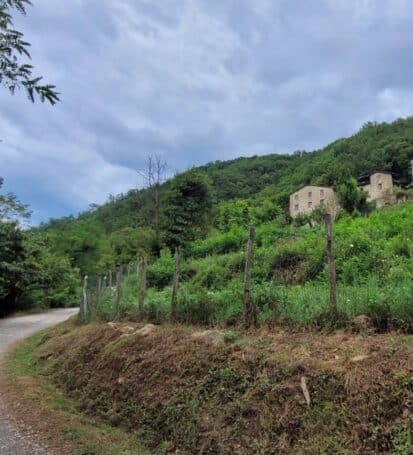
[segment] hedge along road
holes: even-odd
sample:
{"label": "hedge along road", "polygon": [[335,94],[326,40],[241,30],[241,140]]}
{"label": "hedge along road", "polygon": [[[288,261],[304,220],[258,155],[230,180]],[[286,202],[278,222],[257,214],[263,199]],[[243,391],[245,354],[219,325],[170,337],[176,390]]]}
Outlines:
{"label": "hedge along road", "polygon": [[[0,372],[2,372],[2,361],[5,353],[14,343],[31,335],[38,331],[57,324],[64,321],[78,312],[77,308],[72,309],[63,309],[53,310],[39,314],[19,317],[2,319],[0,321]],[[0,389],[0,455],[44,455],[48,451],[33,443],[27,435],[23,436],[13,424],[13,418],[8,410]]]}

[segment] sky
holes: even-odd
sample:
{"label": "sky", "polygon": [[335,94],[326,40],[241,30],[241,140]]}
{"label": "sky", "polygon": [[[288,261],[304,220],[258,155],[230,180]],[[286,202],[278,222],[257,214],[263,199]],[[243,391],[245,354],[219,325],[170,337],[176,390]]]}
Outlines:
{"label": "sky", "polygon": [[413,114],[413,8],[408,0],[71,0],[34,0],[26,17],[15,15],[15,26],[32,45],[31,54],[35,72],[57,86],[62,100],[55,106],[29,102],[22,91],[13,96],[0,85],[0,175],[6,180],[2,191],[12,191],[33,210],[33,224],[55,217],[79,213],[93,203],[103,203],[109,195],[140,187],[143,183],[136,170],[144,169],[148,154],[157,154],[167,163],[170,174],[207,162],[268,153],[290,153],[296,150],[315,150],[338,138],[354,134],[366,121],[390,121]]}

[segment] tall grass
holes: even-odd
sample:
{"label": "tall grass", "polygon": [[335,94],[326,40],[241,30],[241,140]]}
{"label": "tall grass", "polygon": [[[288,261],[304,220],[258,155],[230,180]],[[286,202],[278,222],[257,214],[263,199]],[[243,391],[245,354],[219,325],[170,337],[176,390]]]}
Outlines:
{"label": "tall grass", "polygon": [[[375,277],[371,277],[366,283],[353,286],[339,284],[338,289],[338,310],[348,323],[357,315],[364,314],[370,317],[378,329],[383,330],[394,328],[401,328],[407,331],[413,330],[413,281],[409,280],[380,286]],[[261,323],[271,324],[284,319],[299,324],[308,324],[316,321],[328,311],[329,286],[322,282],[291,286],[279,285],[273,281],[269,282],[255,283],[253,289],[253,298],[257,305]],[[217,291],[183,285],[181,288],[178,303],[177,318],[179,322],[192,324],[233,326],[242,323],[242,280],[234,279],[223,289]],[[145,308],[143,318],[156,324],[166,322],[170,319],[171,287],[165,287],[161,292],[151,288],[147,291]],[[133,320],[139,319],[136,291],[136,279],[126,279],[122,287],[121,317]],[[101,304],[96,314],[102,320],[112,320],[116,315],[114,292],[104,291]]]}
{"label": "tall grass", "polygon": [[[371,317],[379,329],[401,327],[411,331],[413,326],[413,202],[401,206],[386,208],[376,212],[367,218],[342,217],[335,225],[335,247],[338,282],[338,311],[348,321],[361,313]],[[328,310],[328,293],[324,229],[321,225],[313,229],[306,228],[277,227],[273,229],[267,224],[260,226],[261,235],[255,254],[253,273],[253,298],[258,308],[260,321],[264,323],[272,323],[283,318],[295,323],[306,324],[316,321]],[[202,241],[193,242],[182,264],[182,278],[179,295],[177,315],[178,320],[185,323],[212,325],[220,324],[231,325],[238,324],[242,319],[242,282],[244,259],[245,229],[217,235]],[[149,321],[162,322],[170,318],[171,284],[174,260],[168,251],[164,251],[159,260],[149,266],[148,272],[149,288],[147,292],[144,315]],[[121,316],[133,319],[137,317],[138,280],[136,275],[125,278],[122,286]],[[97,313],[102,319],[111,319],[115,313],[113,291],[106,290]]]}

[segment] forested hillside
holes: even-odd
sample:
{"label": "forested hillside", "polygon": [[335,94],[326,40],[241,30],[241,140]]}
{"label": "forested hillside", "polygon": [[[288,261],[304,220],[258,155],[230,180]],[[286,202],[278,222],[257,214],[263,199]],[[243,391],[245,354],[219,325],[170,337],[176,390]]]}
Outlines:
{"label": "forested hillside", "polygon": [[[128,264],[145,255],[149,264],[149,285],[160,291],[171,284],[171,252],[179,245],[188,267],[187,276],[196,286],[196,292],[219,285],[221,291],[228,292],[241,269],[248,225],[255,224],[258,234],[258,245],[268,250],[283,239],[285,246],[305,235],[307,219],[296,220],[293,226],[288,214],[288,198],[290,193],[306,184],[333,185],[346,203],[342,205],[354,219],[373,210],[354,180],[378,169],[391,171],[400,185],[407,189],[411,183],[410,161],[413,157],[413,117],[387,124],[367,124],[354,136],[336,141],[321,150],[283,155],[276,154],[211,163],[186,171],[166,181],[162,179],[164,164],[152,156],[143,174],[147,183],[146,188],[111,197],[103,206],[95,206],[78,216],[52,220],[32,230],[22,230],[18,220],[28,216],[28,209],[12,195],[3,195],[1,201],[2,280],[1,285],[2,313],[21,308],[67,305],[79,301],[79,288],[83,274],[92,276],[105,275],[119,264]],[[297,241],[291,251],[261,272],[261,279],[268,282],[272,276],[289,284],[285,274],[294,273],[299,284],[320,276],[324,259],[317,248],[307,258],[306,251],[296,251]],[[403,236],[410,236],[409,224],[395,242],[404,242]],[[349,276],[354,267],[346,264],[346,282],[351,283]],[[409,258],[410,246],[399,246]],[[313,292],[320,292],[321,287],[317,285]],[[367,274],[375,280],[378,274]],[[410,273],[408,266],[403,273]],[[389,218],[382,221],[393,223]]]}
{"label": "forested hillside", "polygon": [[351,177],[358,178],[378,169],[392,171],[401,185],[406,186],[411,181],[410,162],[413,157],[413,118],[398,120],[390,124],[368,123],[354,136],[336,141],[324,148],[313,152],[297,152],[291,155],[280,155],[276,154],[211,163],[191,170],[164,183],[156,182],[146,189],[136,190],[110,198],[106,204],[94,207],[79,216],[53,220],[40,226],[38,234],[46,237],[51,248],[60,254],[69,256],[73,264],[84,273],[92,274],[113,268],[117,262],[125,263],[135,260],[140,253],[156,257],[164,246],[171,246],[202,238],[215,231],[226,231],[235,226],[247,226],[252,220],[257,224],[287,217],[289,194],[305,184],[331,185],[337,187]]}

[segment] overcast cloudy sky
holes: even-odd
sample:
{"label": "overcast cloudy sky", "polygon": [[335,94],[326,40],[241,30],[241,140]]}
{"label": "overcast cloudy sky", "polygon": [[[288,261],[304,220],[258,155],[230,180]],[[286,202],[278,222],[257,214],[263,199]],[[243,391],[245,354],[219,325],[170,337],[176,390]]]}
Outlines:
{"label": "overcast cloudy sky", "polygon": [[385,121],[413,114],[413,10],[410,0],[35,0],[26,17],[16,17],[15,23],[32,45],[32,57],[37,73],[58,86],[63,101],[56,106],[30,104],[22,92],[13,96],[0,87],[0,173],[5,179],[5,189],[14,192],[34,210],[33,222],[76,212],[140,184],[136,170],[142,168],[148,153],[160,153],[173,171],[213,160],[260,154],[318,148],[339,137],[352,134],[367,120]]}

